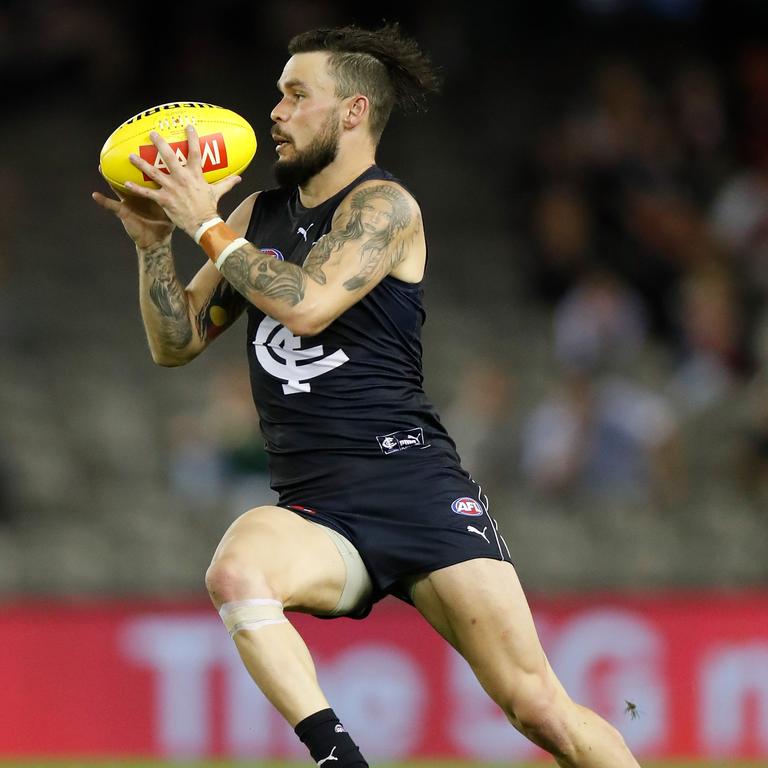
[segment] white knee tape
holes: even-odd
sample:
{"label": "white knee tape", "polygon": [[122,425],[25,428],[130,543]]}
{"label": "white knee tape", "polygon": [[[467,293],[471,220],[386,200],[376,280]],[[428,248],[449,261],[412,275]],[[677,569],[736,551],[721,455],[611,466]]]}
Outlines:
{"label": "white knee tape", "polygon": [[246,599],[248,600],[235,601],[222,604],[219,613],[231,636],[242,630],[257,630],[270,625],[287,623],[283,610],[283,605],[280,601],[272,599]]}

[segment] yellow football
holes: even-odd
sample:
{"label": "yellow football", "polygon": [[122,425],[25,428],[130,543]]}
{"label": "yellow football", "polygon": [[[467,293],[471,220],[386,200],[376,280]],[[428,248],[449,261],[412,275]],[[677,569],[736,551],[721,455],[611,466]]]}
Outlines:
{"label": "yellow football", "polygon": [[182,163],[186,163],[188,147],[185,131],[186,125],[193,125],[199,138],[204,177],[210,184],[234,174],[240,174],[251,162],[255,154],[257,143],[253,128],[243,117],[228,109],[203,102],[173,102],[146,109],[122,123],[106,140],[100,154],[100,172],[110,185],[121,192],[128,193],[124,184],[128,181],[144,187],[157,188],[157,184],[130,163],[129,154],[136,154],[161,171],[168,173],[165,163],[149,137],[150,131],[157,131],[170,145]]}

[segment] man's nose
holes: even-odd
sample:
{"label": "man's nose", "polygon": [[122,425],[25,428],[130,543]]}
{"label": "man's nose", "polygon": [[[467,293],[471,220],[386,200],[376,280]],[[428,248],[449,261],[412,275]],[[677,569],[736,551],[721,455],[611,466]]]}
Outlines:
{"label": "man's nose", "polygon": [[287,120],[287,115],[285,107],[285,99],[283,98],[277,103],[270,113],[270,118],[275,122],[281,122]]}

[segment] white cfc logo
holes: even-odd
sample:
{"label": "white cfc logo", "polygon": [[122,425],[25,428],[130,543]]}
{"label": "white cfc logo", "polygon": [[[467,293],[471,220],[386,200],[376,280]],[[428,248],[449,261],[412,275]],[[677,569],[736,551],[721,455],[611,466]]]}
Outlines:
{"label": "white cfc logo", "polygon": [[276,378],[286,381],[282,386],[285,395],[311,391],[309,380],[328,372],[347,362],[349,358],[341,349],[325,357],[322,345],[306,349],[301,349],[301,337],[295,336],[286,328],[267,315],[259,325],[253,342],[257,358],[263,369]]}

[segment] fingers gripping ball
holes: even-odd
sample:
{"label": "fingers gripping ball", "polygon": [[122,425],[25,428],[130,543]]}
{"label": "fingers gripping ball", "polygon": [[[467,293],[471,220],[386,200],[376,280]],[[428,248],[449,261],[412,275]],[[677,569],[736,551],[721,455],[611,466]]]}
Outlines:
{"label": "fingers gripping ball", "polygon": [[229,109],[201,102],[176,102],[156,106],[136,114],[117,128],[106,140],[100,154],[100,172],[109,184],[118,191],[128,193],[124,183],[129,181],[141,186],[155,189],[159,186],[130,162],[129,155],[134,153],[162,172],[168,172],[165,163],[149,137],[150,131],[157,131],[170,145],[182,164],[186,162],[188,147],[185,129],[191,123],[199,137],[203,175],[207,182],[212,183],[233,175],[239,175],[251,162],[256,152],[257,142],[253,128],[244,118]]}

